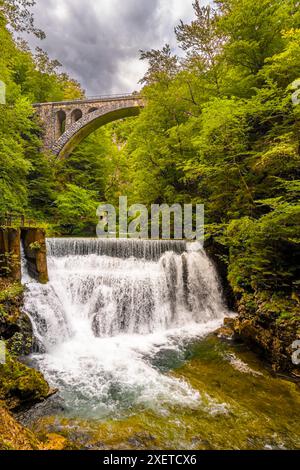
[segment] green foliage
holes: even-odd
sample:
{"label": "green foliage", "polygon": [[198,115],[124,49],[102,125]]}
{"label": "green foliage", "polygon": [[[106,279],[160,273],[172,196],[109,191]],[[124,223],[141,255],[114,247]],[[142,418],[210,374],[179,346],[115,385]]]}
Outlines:
{"label": "green foliage", "polygon": [[30,8],[36,4],[35,0],[0,0],[0,15],[2,14],[11,28],[18,32],[23,32],[32,33],[38,37],[42,39],[46,36],[41,30],[35,28],[34,22],[34,18]]}
{"label": "green foliage", "polygon": [[42,247],[40,243],[37,241],[34,242],[29,245],[29,249],[35,251],[40,251]]}
{"label": "green foliage", "polygon": [[97,195],[95,191],[86,190],[73,184],[68,184],[65,190],[59,194],[55,202],[57,208],[56,210],[56,214],[63,233],[72,234],[88,233],[89,230],[94,230],[96,223]]}
{"label": "green foliage", "polygon": [[247,217],[232,221],[229,225],[223,238],[223,242],[230,247],[229,279],[235,292],[241,292],[245,291],[252,292],[262,289],[264,290],[288,292],[299,289],[300,267],[300,240],[299,236],[300,214],[300,206],[286,203],[281,203],[276,209],[257,220],[251,219]]}
{"label": "green foliage", "polygon": [[74,184],[78,186],[98,193],[98,199],[103,198],[112,168],[114,159],[116,153],[116,149],[112,142],[111,136],[107,129],[101,128],[91,135],[80,145],[74,151],[67,159],[61,161],[58,166],[57,171],[62,184]]}

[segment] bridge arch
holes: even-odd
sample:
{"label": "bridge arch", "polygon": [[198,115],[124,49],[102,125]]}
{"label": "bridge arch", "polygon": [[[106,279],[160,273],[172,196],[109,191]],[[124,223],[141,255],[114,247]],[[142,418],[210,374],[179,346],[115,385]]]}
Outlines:
{"label": "bridge arch", "polygon": [[71,112],[71,123],[73,124],[79,120],[83,117],[83,111],[82,113],[81,109],[76,109]]}
{"label": "bridge arch", "polygon": [[58,110],[60,111],[57,111],[56,116],[55,133],[57,139],[58,138],[65,132],[66,122],[66,112],[62,110]]}
{"label": "bridge arch", "polygon": [[145,105],[144,99],[137,93],[131,94],[107,96],[89,98],[71,101],[40,103],[35,103],[34,106],[44,128],[43,141],[44,145],[44,149],[56,155],[60,158],[68,156],[81,141],[98,128],[113,121],[129,117],[138,115],[140,111]]}
{"label": "bridge arch", "polygon": [[90,134],[102,126],[111,122],[125,118],[139,115],[142,106],[140,100],[135,100],[132,102],[128,101],[119,103],[119,102],[111,103],[100,108],[87,113],[71,124],[71,125],[57,140],[52,148],[52,152],[61,158],[66,157]]}

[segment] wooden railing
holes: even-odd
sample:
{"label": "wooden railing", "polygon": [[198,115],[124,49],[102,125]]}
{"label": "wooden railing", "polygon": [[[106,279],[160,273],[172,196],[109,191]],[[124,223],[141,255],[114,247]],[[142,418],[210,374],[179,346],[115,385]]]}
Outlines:
{"label": "wooden railing", "polygon": [[0,226],[9,227],[28,227],[35,226],[36,222],[33,220],[26,218],[25,214],[16,212],[7,212],[3,214],[0,213]]}

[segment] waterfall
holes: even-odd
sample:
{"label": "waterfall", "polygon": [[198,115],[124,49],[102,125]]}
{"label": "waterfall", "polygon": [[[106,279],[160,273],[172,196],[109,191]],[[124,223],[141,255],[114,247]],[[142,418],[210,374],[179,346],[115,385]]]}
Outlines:
{"label": "waterfall", "polygon": [[48,240],[47,248],[49,256],[61,257],[73,255],[77,255],[81,256],[95,254],[99,256],[103,255],[120,258],[128,258],[132,257],[155,261],[159,259],[165,252],[171,251],[179,254],[185,251],[186,247],[186,242],[182,241],[164,241],[129,239],[93,239],[79,238],[65,239],[60,238]]}
{"label": "waterfall", "polygon": [[198,250],[197,244],[187,246],[186,242],[113,239],[47,239],[49,282],[46,286],[29,280],[23,265],[23,273],[27,288],[25,299],[25,309],[32,321],[38,351],[33,358],[52,385],[59,388],[67,406],[94,411],[98,417],[104,415],[129,400],[134,403],[160,403],[170,400],[174,402],[184,396],[187,401],[196,399],[194,391],[185,384],[160,372],[151,362],[156,353],[167,348],[180,353],[180,347],[185,338],[204,334],[216,328],[224,317],[225,310],[215,269],[203,250]]}

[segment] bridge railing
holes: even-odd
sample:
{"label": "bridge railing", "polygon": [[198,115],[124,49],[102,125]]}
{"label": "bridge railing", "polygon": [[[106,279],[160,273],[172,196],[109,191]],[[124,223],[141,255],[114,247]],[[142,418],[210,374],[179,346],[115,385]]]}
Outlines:
{"label": "bridge railing", "polygon": [[80,99],[76,99],[73,101],[82,100],[95,100],[100,99],[98,100],[105,99],[118,99],[130,97],[138,97],[140,96],[139,93],[135,92],[133,93],[128,93],[116,94],[98,95],[90,95],[85,97],[85,98]]}
{"label": "bridge railing", "polygon": [[[117,100],[124,98],[124,99],[129,98],[140,98],[140,94],[138,92],[134,92],[132,93],[112,94],[93,96],[86,96],[82,98],[78,98],[74,99],[51,102],[48,103],[54,104],[67,103],[79,102],[86,101]],[[39,106],[37,105],[48,104],[46,103],[33,103],[33,106]]]}
{"label": "bridge railing", "polygon": [[36,222],[33,220],[26,218],[25,214],[16,212],[7,212],[3,214],[1,212],[0,215],[0,226],[5,227],[26,227],[35,226]]}

